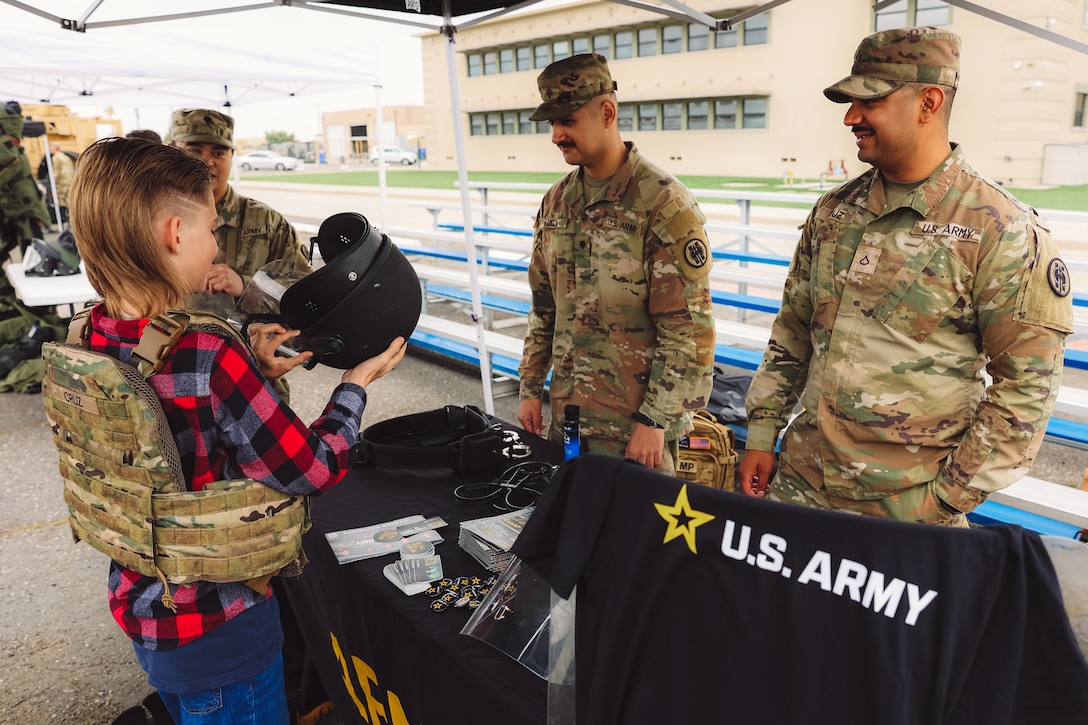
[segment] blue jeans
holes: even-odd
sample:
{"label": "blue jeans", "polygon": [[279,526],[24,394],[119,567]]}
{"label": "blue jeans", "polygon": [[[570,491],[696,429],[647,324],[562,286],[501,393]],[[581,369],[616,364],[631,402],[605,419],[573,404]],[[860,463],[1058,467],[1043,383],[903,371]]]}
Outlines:
{"label": "blue jeans", "polygon": [[280,654],[269,668],[255,676],[225,686],[187,695],[159,692],[176,725],[286,725],[289,721],[284,682],[282,654]]}

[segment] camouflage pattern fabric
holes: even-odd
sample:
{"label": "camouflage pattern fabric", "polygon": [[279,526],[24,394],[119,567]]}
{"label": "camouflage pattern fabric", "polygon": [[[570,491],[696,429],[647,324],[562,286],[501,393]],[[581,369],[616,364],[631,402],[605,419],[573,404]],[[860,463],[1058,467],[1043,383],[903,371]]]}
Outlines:
{"label": "camouflage pattern fabric", "polygon": [[210,109],[178,109],[171,114],[168,141],[178,145],[189,143],[207,143],[224,146],[234,149],[233,137],[234,119],[226,114]]}
{"label": "camouflage pattern fabric", "polygon": [[[272,574],[301,559],[301,536],[310,526],[307,498],[287,495],[251,479],[215,482],[198,491],[189,491],[183,477],[180,456],[156,394],[136,369],[107,356],[71,344],[42,346],[46,372],[42,390],[47,414],[60,456],[60,468],[74,539],[86,541],[126,568],[178,584],[196,581],[230,582],[251,580]],[[211,325],[237,339],[237,334],[225,322],[205,316],[171,313],[170,319],[202,328]]]}
{"label": "camouflage pattern fabric", "polygon": [[0,393],[35,393],[40,392],[44,371],[44,364],[41,358],[33,358],[21,362],[3,378],[0,381]]}
{"label": "camouflage pattern fabric", "polygon": [[553,120],[567,116],[585,105],[594,98],[614,91],[617,87],[610,74],[605,56],[597,54],[580,54],[552,63],[539,74],[537,81],[543,103],[529,116],[531,121]]}
{"label": "camouflage pattern fabric", "polygon": [[34,325],[34,320],[25,306],[17,302],[14,290],[4,274],[0,274],[0,348],[16,343],[26,335],[27,331]]}
{"label": "camouflage pattern fabric", "polygon": [[35,180],[21,141],[23,133],[24,119],[20,113],[11,113],[0,106],[0,217],[4,218],[3,248],[13,247],[38,235],[36,223],[48,224],[50,217]]}
{"label": "camouflage pattern fabric", "polygon": [[[771,451],[799,399],[803,410],[785,431],[781,446],[781,476],[793,476],[824,492],[835,507],[906,520],[934,520],[948,507],[966,514],[991,494],[1025,475],[1040,447],[1061,379],[1065,337],[1073,328],[1068,270],[1036,213],[972,171],[957,146],[933,174],[895,207],[887,209],[881,173],[873,170],[823,196],[807,219],[785,285],[782,308],[774,324],[770,343],[747,395],[749,449]],[[994,382],[986,389],[981,374],[984,368]]]}
{"label": "camouflage pattern fabric", "polygon": [[628,143],[628,159],[588,205],[581,169],[573,171],[547,191],[536,220],[529,280],[533,298],[520,372],[520,397],[540,400],[548,370],[554,368],[549,394],[553,421],[561,418],[567,403],[581,407],[581,436],[628,442],[636,424],[629,417],[637,411],[666,426],[665,439],[676,439],[691,427],[691,413],[705,406],[712,386],[715,331],[708,279],[711,260],[703,226],[705,218],[687,188],[640,156],[636,148]]}
{"label": "camouflage pattern fabric", "polygon": [[69,207],[69,194],[74,175],[75,167],[71,157],[62,151],[53,154],[51,159],[54,173],[54,178],[59,205],[60,207]]}
{"label": "camouflage pattern fabric", "polygon": [[216,206],[218,217],[218,226],[214,233],[220,249],[213,262],[226,264],[241,276],[245,284],[249,283],[253,275],[267,263],[281,259],[294,260],[297,266],[308,271],[312,268],[302,253],[296,231],[280,214],[262,202],[242,196],[229,186],[226,195]]}
{"label": "camouflage pattern fabric", "polygon": [[836,103],[848,103],[851,98],[874,99],[883,97],[911,82],[957,87],[959,78],[960,38],[947,30],[931,27],[906,27],[874,33],[863,39],[856,51],[850,76],[823,90],[824,96]]}
{"label": "camouflage pattern fabric", "polygon": [[[580,434],[579,439],[581,455],[598,454],[621,458],[626,458],[627,440],[620,440],[597,438],[591,438]],[[676,476],[676,463],[679,459],[679,440],[675,438],[666,438],[662,450],[661,464],[654,470],[665,475]],[[560,419],[553,417],[548,437],[550,441],[562,443],[562,424]]]}
{"label": "camouflage pattern fabric", "polygon": [[[229,185],[227,193],[217,205],[218,223],[215,234],[219,250],[213,262],[227,265],[241,276],[244,285],[248,285],[257,271],[270,262],[281,260],[292,260],[297,268],[310,272],[312,268],[302,252],[295,229],[283,216],[262,202],[242,196]],[[203,310],[214,310],[217,305],[229,310],[233,308],[235,301],[224,293],[205,292],[195,296],[191,305]],[[283,376],[270,382],[285,401],[290,403],[290,385]],[[213,298],[226,298],[217,301]]]}

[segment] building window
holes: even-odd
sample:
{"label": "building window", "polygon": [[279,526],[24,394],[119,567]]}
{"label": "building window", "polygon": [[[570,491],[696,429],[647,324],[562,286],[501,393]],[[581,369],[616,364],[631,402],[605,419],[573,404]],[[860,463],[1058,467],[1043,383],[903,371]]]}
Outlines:
{"label": "building window", "polygon": [[658,124],[658,108],[657,104],[648,103],[644,104],[638,104],[638,131],[650,131],[657,130]]}
{"label": "building window", "polygon": [[744,41],[744,45],[766,44],[768,41],[768,32],[769,20],[767,14],[763,14],[749,19],[743,23]]}
{"label": "building window", "polygon": [[736,27],[726,30],[719,30],[715,32],[715,42],[714,46],[716,49],[731,48],[738,46],[738,35]]}
{"label": "building window", "polygon": [[577,55],[584,54],[591,52],[590,38],[586,37],[575,37],[572,42],[573,54]]}
{"label": "building window", "polygon": [[666,131],[678,131],[683,129],[682,116],[682,112],[683,104],[679,102],[667,102],[662,105],[662,129]]}
{"label": "building window", "polygon": [[743,128],[767,128],[767,100],[764,98],[750,98],[743,101]]}
{"label": "building window", "polygon": [[530,70],[532,66],[531,49],[526,46],[516,48],[516,67],[518,71],[523,71]]}
{"label": "building window", "polygon": [[687,116],[688,119],[687,128],[691,130],[704,130],[708,128],[708,101],[692,101],[688,103]]}
{"label": "building window", "polygon": [[513,49],[503,49],[499,51],[499,69],[501,73],[509,73],[514,71],[514,53]]}
{"label": "building window", "polygon": [[902,0],[875,12],[875,30],[878,32],[885,30],[903,27],[908,27],[907,16],[908,18],[907,0]]}
{"label": "building window", "polygon": [[491,75],[497,73],[498,59],[498,55],[496,51],[488,51],[483,54],[483,69],[484,75]]}
{"label": "building window", "polygon": [[1082,92],[1077,92],[1075,96],[1073,123],[1073,128],[1085,128],[1085,112],[1088,105],[1088,93]]}
{"label": "building window", "polygon": [[593,52],[601,55],[607,58],[611,57],[611,36],[608,34],[598,34],[593,37]]}
{"label": "building window", "polygon": [[901,0],[875,12],[874,26],[876,31],[880,31],[913,26],[947,26],[950,21],[950,10],[948,4],[942,0]]}
{"label": "building window", "polygon": [[482,56],[479,54],[470,54],[467,56],[468,70],[468,76],[471,77],[480,76],[482,73]]}
{"label": "building window", "polygon": [[716,100],[715,105],[714,129],[732,129],[737,127],[736,122],[737,104],[736,100]]}
{"label": "building window", "polygon": [[638,29],[638,55],[642,57],[657,55],[658,33],[658,29],[655,27]]}
{"label": "building window", "polygon": [[565,39],[552,42],[552,52],[553,62],[564,59],[570,56],[570,41]]}
{"label": "building window", "polygon": [[547,66],[550,62],[550,54],[549,47],[546,45],[542,44],[533,46],[534,68],[541,69]]}
{"label": "building window", "polygon": [[[768,127],[769,98],[763,97],[736,98],[738,97],[685,100],[672,100],[653,102],[619,104],[617,110],[617,126],[622,135],[634,131],[672,131],[720,129],[762,129]],[[548,121],[530,121],[532,110],[516,109],[469,114],[471,136],[508,136],[518,134],[552,134],[552,127]],[[1078,85],[1074,123],[1084,127],[1085,112],[1088,107],[1088,86]]]}
{"label": "building window", "polygon": [[631,104],[620,104],[617,110],[617,127],[621,133],[626,133],[632,131],[634,126],[633,122],[634,116],[634,106]]}
{"label": "building window", "polygon": [[620,59],[633,58],[633,31],[622,31],[615,34],[615,58]]}
{"label": "building window", "polygon": [[676,25],[669,25],[662,28],[662,54],[674,54],[682,52],[683,48],[683,26],[678,24]]}
{"label": "building window", "polygon": [[948,25],[950,10],[948,4],[940,0],[917,0],[917,4],[915,18],[912,24],[919,26],[932,26],[939,27]]}
{"label": "building window", "polygon": [[709,46],[709,29],[707,26],[698,24],[690,24],[688,27],[688,36],[687,51],[696,51],[707,50]]}

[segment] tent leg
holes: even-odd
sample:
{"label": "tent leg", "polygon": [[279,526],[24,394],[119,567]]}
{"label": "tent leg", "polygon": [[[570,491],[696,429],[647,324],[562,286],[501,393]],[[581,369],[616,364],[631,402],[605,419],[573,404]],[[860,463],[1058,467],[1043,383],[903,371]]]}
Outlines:
{"label": "tent leg", "polygon": [[466,254],[470,281],[472,316],[476,327],[481,379],[483,388],[485,413],[494,414],[494,409],[489,349],[486,343],[486,329],[484,325],[476,259],[476,249],[471,221],[472,216],[467,175],[459,90],[454,51],[454,32],[450,4],[447,0],[444,4],[445,30],[447,38],[446,55],[449,84],[451,91],[451,108],[463,218],[465,222]]}

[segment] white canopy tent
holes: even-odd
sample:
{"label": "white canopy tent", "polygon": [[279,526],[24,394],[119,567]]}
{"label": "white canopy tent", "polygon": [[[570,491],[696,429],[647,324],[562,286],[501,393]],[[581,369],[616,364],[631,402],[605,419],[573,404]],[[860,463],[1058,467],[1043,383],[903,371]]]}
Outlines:
{"label": "white canopy tent", "polygon": [[113,31],[92,35],[20,30],[0,27],[0,47],[8,49],[0,58],[0,95],[23,102],[69,104],[79,103],[182,106],[198,104],[219,107],[381,84],[376,71],[374,53],[365,45],[339,50],[320,60],[286,57],[269,49],[250,49],[152,32]]}
{"label": "white canopy tent", "polygon": [[[346,48],[322,60],[288,59],[268,49],[219,46],[204,40],[153,33],[113,30],[90,36],[52,31],[0,27],[0,47],[17,51],[0,54],[0,98],[28,103],[123,105],[141,107],[162,106],[169,109],[190,106],[221,108],[228,113],[255,103],[349,88],[380,85],[372,49],[365,45]],[[57,204],[50,154],[45,153],[51,194]]]}
{"label": "white canopy tent", "polygon": [[[44,10],[48,2],[28,3],[19,0],[0,0],[4,4],[19,8],[53,22],[61,29],[84,33],[93,29],[96,33],[137,24],[165,22],[207,15],[224,15],[276,7],[286,7],[324,12],[335,16],[393,22],[442,33],[447,39],[446,62],[452,101],[451,111],[460,186],[463,219],[472,219],[465,156],[463,121],[460,107],[454,48],[456,30],[537,4],[543,0],[525,0],[511,4],[508,0],[269,0],[244,5],[210,2],[199,8],[195,2],[179,3],[177,13],[150,16],[134,13],[125,16],[107,17],[99,9],[111,6],[110,0],[83,0],[89,4],[78,17],[60,15]],[[725,19],[715,18],[678,0],[660,0],[661,5],[639,0],[608,0],[616,3],[645,10],[687,22],[702,24],[714,29],[726,29],[793,0],[770,0]],[[472,290],[472,313],[476,322],[477,340],[486,409],[490,414],[494,410],[491,386],[490,362],[485,341],[485,332],[475,258],[475,244],[471,224],[465,224],[468,268]],[[945,0],[951,5],[1059,44],[1088,55],[1088,45],[966,0]],[[891,5],[898,0],[875,0],[872,9],[879,10]],[[828,2],[820,0],[819,11],[828,12]],[[147,8],[145,4],[138,6],[141,13]]]}

